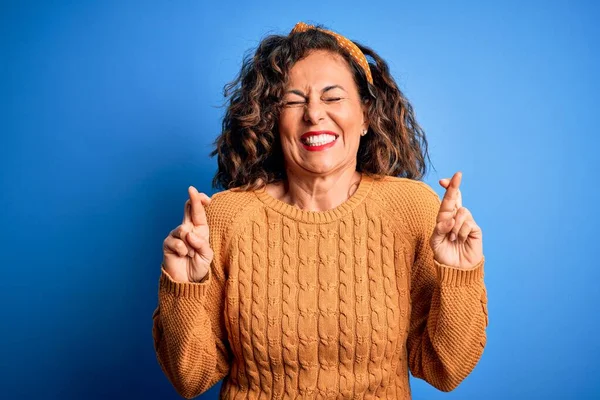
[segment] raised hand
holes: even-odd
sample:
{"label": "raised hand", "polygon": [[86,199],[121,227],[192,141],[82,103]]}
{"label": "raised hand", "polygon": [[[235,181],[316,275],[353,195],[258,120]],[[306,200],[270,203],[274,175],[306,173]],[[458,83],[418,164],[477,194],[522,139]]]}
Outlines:
{"label": "raised hand", "polygon": [[200,282],[206,275],[210,267],[214,254],[209,244],[209,229],[206,214],[204,207],[209,204],[211,199],[206,194],[200,193],[192,186],[188,187],[189,199],[185,202],[183,223],[170,232],[169,236],[163,241],[163,265],[167,273],[177,282]]}
{"label": "raised hand", "polygon": [[451,179],[444,178],[439,181],[440,185],[447,189],[441,203],[434,230],[430,240],[430,245],[433,251],[435,260],[446,265],[458,268],[468,269],[473,267],[479,263],[483,257],[482,232],[480,228],[475,222],[469,210],[462,206],[462,196],[459,189],[462,178],[462,172],[456,172]]}

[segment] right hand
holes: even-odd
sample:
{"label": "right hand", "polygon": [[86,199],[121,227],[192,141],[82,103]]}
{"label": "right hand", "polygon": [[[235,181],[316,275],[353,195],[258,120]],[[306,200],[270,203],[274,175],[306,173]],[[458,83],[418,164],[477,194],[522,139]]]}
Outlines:
{"label": "right hand", "polygon": [[169,236],[163,241],[163,267],[175,282],[198,282],[204,278],[208,272],[214,255],[209,243],[209,229],[204,206],[210,204],[210,197],[203,193],[200,193],[192,186],[188,187],[189,198],[185,203],[183,223],[170,232]]}

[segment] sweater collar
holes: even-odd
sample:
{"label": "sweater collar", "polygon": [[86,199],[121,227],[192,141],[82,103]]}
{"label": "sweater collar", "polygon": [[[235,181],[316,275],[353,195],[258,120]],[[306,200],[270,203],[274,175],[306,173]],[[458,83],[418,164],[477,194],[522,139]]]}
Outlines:
{"label": "sweater collar", "polygon": [[273,197],[267,192],[265,187],[255,191],[256,196],[268,207],[285,216],[301,222],[314,224],[331,222],[341,218],[345,215],[353,211],[366,197],[372,188],[373,182],[373,178],[363,173],[357,189],[351,197],[343,203],[332,209],[324,211],[313,211],[303,210],[295,206],[284,202]]}

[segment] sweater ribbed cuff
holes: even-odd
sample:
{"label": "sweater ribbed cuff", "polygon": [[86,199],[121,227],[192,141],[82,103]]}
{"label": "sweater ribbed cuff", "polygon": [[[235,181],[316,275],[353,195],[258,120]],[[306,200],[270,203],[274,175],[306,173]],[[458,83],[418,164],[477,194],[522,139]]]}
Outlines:
{"label": "sweater ribbed cuff", "polygon": [[204,279],[200,282],[180,282],[174,281],[164,268],[161,265],[161,274],[159,280],[159,289],[172,294],[178,297],[183,297],[192,298],[200,300],[203,299],[207,291],[211,277],[211,273],[210,268]]}
{"label": "sweater ribbed cuff", "polygon": [[473,267],[469,269],[464,269],[450,266],[440,263],[434,259],[434,263],[436,266],[438,280],[442,286],[449,286],[453,287],[468,286],[474,283],[479,282],[483,279],[484,269],[485,257],[481,257],[483,258]]}

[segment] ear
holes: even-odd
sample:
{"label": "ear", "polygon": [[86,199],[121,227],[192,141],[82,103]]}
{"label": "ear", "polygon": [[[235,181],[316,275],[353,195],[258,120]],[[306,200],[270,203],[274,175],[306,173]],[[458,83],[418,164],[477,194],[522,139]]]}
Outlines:
{"label": "ear", "polygon": [[368,101],[363,103],[362,102],[361,107],[363,115],[363,122],[362,129],[368,129],[369,125],[369,121],[368,112],[369,108],[370,108],[371,102],[370,100],[366,100]]}

